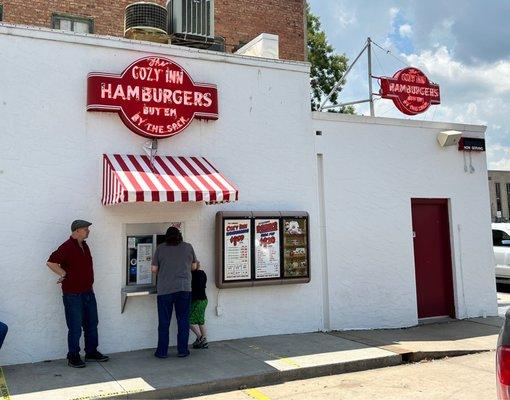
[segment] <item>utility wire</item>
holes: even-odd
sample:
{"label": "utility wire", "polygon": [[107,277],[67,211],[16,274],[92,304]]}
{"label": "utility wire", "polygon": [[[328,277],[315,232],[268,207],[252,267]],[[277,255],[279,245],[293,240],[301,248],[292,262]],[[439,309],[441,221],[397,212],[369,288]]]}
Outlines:
{"label": "utility wire", "polygon": [[[320,106],[318,110],[322,112],[322,109],[329,99],[333,92],[340,91],[343,89],[339,88],[341,80],[343,80],[348,73],[366,49],[369,44],[367,42],[359,54],[351,65],[347,69],[342,76],[336,83],[334,87],[326,98]],[[394,58],[399,62],[407,67],[411,66],[409,64],[393,54],[389,49],[384,48],[376,42],[372,40],[370,42],[380,49],[385,52],[385,54],[389,55]],[[385,71],[375,51],[373,53],[380,68],[384,75],[386,75]],[[378,79],[378,83],[380,87],[380,83]],[[372,80],[372,77],[368,78]],[[386,112],[390,110],[388,109]]]}
{"label": "utility wire", "polygon": [[387,106],[381,107],[379,109],[379,113],[378,111],[379,117],[381,117],[387,114],[392,108],[393,107],[389,105],[385,105]]}
{"label": "utility wire", "polygon": [[[381,68],[381,73],[382,71],[383,75],[386,75],[385,71],[381,64],[377,55],[377,52],[374,51],[373,53],[380,68]],[[374,41],[373,43],[375,43]]]}
{"label": "utility wire", "polygon": [[433,111],[432,121],[434,121],[437,108],[438,107],[434,107],[434,113]]}
{"label": "utility wire", "polygon": [[377,43],[373,41],[371,42],[374,44],[382,50],[387,54],[388,54],[406,66],[409,66],[409,64],[393,54],[389,49],[386,49],[382,47],[382,46]]}

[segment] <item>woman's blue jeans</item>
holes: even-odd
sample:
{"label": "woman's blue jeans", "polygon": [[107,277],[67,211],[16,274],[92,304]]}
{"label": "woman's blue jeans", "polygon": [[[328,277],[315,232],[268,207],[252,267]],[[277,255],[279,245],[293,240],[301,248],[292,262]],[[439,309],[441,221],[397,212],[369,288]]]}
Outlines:
{"label": "woman's blue jeans", "polygon": [[83,327],[85,343],[85,353],[92,354],[97,350],[98,342],[98,333],[97,329],[98,323],[97,303],[93,292],[72,294],[68,293],[63,293],[63,299],[66,321],[68,329],[68,357],[78,355],[80,351],[79,343]]}
{"label": "woman's blue jeans", "polygon": [[175,307],[178,331],[177,338],[177,346],[178,354],[182,355],[189,354],[188,346],[189,332],[189,317],[191,298],[191,292],[183,291],[157,296],[158,322],[159,320],[158,331],[158,343],[155,355],[159,357],[166,357],[168,353],[169,339],[169,329],[173,308]]}

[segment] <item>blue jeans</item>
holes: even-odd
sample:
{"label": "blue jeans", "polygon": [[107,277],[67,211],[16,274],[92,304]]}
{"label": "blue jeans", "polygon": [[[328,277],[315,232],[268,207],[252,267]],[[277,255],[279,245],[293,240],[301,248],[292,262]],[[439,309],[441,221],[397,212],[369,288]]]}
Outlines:
{"label": "blue jeans", "polygon": [[76,355],[79,355],[80,349],[79,343],[83,327],[85,342],[85,352],[88,354],[94,353],[97,349],[98,343],[98,333],[97,329],[98,323],[97,305],[94,293],[92,292],[74,294],[64,293],[63,298],[66,321],[68,329],[68,357]]}
{"label": "blue jeans", "polygon": [[166,357],[168,352],[169,340],[169,329],[173,307],[175,308],[178,329],[177,342],[178,354],[189,354],[188,346],[189,332],[189,317],[191,298],[191,292],[183,291],[164,295],[157,295],[158,321],[159,321],[158,330],[158,343],[155,355],[159,357]]}
{"label": "blue jeans", "polygon": [[0,348],[1,348],[5,338],[8,330],[8,326],[5,324],[1,322],[0,323]]}

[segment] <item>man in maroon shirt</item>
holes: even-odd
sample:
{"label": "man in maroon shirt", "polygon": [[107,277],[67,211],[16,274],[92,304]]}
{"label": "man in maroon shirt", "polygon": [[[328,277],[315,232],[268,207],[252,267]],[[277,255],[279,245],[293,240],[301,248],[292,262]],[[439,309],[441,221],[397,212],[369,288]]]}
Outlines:
{"label": "man in maroon shirt", "polygon": [[68,331],[68,352],[67,357],[69,366],[82,369],[86,364],[81,360],[79,343],[83,327],[85,342],[85,361],[108,361],[109,357],[102,354],[97,350],[98,342],[98,333],[97,328],[98,322],[97,305],[93,289],[93,264],[90,250],[85,240],[88,236],[91,223],[83,220],[74,220],[71,225],[72,234],[69,239],[60,245],[58,249],[51,254],[47,262],[47,266],[60,277],[58,281],[62,286],[65,314]]}

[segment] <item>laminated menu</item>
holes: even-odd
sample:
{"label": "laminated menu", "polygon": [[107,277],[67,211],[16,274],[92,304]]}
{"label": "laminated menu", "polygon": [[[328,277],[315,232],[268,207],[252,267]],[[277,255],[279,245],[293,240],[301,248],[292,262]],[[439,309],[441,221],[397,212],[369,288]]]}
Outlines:
{"label": "laminated menu", "polygon": [[255,279],[279,278],[281,274],[280,271],[280,232],[279,219],[255,219]]}
{"label": "laminated menu", "polygon": [[127,237],[127,285],[144,285],[153,283],[153,277],[151,269],[153,250],[153,235],[135,235]]}
{"label": "laminated menu", "polygon": [[151,267],[152,259],[153,247],[152,243],[139,243],[137,246],[137,260],[136,283],[139,284],[152,284],[152,276]]}
{"label": "laminated menu", "polygon": [[224,223],[224,281],[230,281],[251,279],[251,232],[250,221],[246,219],[241,219],[237,220],[225,220]]}

